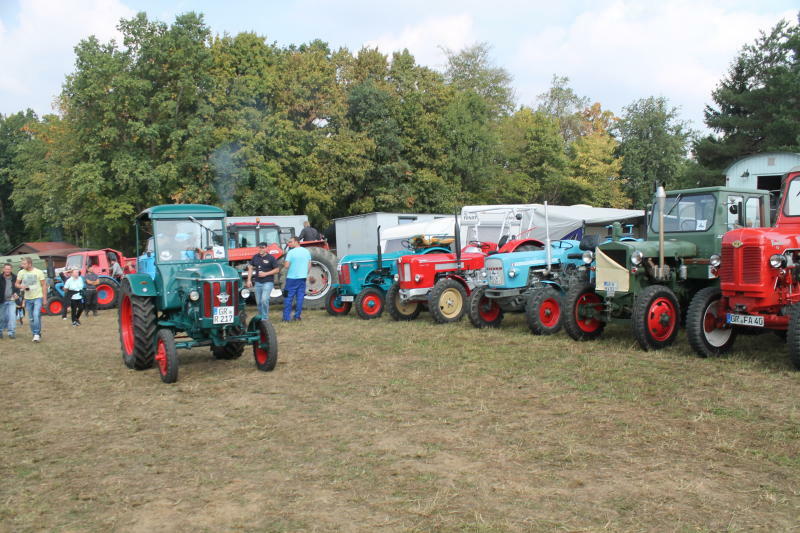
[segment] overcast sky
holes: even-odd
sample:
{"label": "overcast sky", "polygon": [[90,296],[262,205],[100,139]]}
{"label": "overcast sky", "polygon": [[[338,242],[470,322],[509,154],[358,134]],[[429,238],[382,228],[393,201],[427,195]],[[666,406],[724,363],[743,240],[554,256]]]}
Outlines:
{"label": "overcast sky", "polygon": [[519,104],[530,104],[549,87],[553,74],[569,77],[576,92],[619,114],[624,106],[637,99],[649,96],[665,96],[695,128],[702,128],[702,110],[715,86],[741,47],[783,18],[796,22],[797,0],[724,1],[718,0],[607,1],[471,0],[407,0],[403,2],[344,0],[226,0],[0,0],[0,114],[10,114],[30,107],[40,115],[53,112],[52,100],[60,92],[64,77],[74,69],[74,45],[93,33],[103,42],[119,36],[115,28],[119,19],[145,10],[151,18],[171,23],[177,14],[192,11],[204,13],[206,22],[215,34],[253,31],[282,46],[321,38],[335,48],[345,46],[355,51],[367,45],[388,53],[408,47],[419,63],[441,69],[445,59],[440,47],[456,50],[479,41],[491,44],[494,62],[510,71]]}

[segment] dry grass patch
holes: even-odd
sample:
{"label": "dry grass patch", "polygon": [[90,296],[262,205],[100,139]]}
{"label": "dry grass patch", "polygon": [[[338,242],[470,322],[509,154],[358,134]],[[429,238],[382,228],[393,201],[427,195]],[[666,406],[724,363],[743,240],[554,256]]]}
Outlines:
{"label": "dry grass patch", "polygon": [[695,359],[683,338],[669,351],[640,352],[625,326],[613,326],[599,342],[576,344],[562,334],[548,338],[529,335],[520,316],[510,316],[501,330],[475,330],[467,323],[437,327],[425,316],[412,323],[333,318],[321,312],[307,312],[302,324],[276,324],[280,345],[279,367],[271,374],[256,371],[250,350],[237,361],[215,361],[206,348],[180,352],[180,382],[171,386],[161,384],[155,370],[137,372],[124,369],[119,355],[115,314],[108,312],[76,329],[55,318],[44,318],[44,343],[32,345],[25,329],[16,341],[0,340],[0,388],[5,406],[0,417],[0,523],[9,530],[356,531],[370,529],[417,531],[636,530],[789,530],[797,527],[800,510],[800,379],[789,367],[783,342],[771,335],[739,339],[739,350],[728,359]]}

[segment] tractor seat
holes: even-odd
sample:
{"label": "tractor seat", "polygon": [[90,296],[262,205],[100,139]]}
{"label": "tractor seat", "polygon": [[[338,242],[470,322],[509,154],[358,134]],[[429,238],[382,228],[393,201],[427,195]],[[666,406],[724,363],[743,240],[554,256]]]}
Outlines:
{"label": "tractor seat", "polygon": [[584,235],[581,240],[579,244],[579,249],[584,251],[589,250],[593,250],[599,245],[600,241],[600,236],[596,235]]}

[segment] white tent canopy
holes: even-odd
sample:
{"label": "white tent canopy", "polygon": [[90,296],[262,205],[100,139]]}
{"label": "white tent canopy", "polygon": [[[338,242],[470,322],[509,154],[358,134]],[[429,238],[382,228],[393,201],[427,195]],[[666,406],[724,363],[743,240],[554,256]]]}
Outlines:
{"label": "white tent canopy", "polygon": [[[460,219],[462,246],[471,240],[498,242],[501,236],[533,238],[543,241],[546,239],[545,204],[509,204],[505,205],[463,206]],[[588,226],[602,227],[617,221],[634,224],[640,221],[645,212],[641,210],[598,208],[580,204],[569,206],[547,206],[550,238],[554,240],[565,238]],[[434,221],[402,225],[381,230],[381,246],[384,251],[394,251],[400,249],[403,240],[416,235],[435,236],[454,235],[454,218],[442,218]]]}

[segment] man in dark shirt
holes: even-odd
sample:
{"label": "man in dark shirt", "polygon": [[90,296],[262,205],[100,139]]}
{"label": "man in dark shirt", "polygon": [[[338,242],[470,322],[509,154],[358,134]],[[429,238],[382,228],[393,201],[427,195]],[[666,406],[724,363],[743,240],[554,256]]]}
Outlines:
{"label": "man in dark shirt", "polygon": [[85,302],[85,312],[87,317],[90,311],[93,311],[93,316],[97,316],[97,287],[99,284],[99,277],[96,271],[98,267],[95,265],[90,265],[87,269],[86,275],[84,276],[85,284],[84,294]]}
{"label": "man in dark shirt", "polygon": [[16,300],[19,296],[19,289],[15,286],[16,282],[16,277],[13,272],[11,263],[7,263],[3,265],[2,274],[0,274],[0,338],[2,338],[4,329],[7,331],[9,339],[15,339],[16,317]]}
{"label": "man in dark shirt", "polygon": [[259,253],[254,256],[248,266],[247,283],[247,287],[253,287],[252,279],[254,270],[256,275],[255,284],[255,295],[258,308],[262,320],[268,320],[270,294],[274,286],[274,275],[279,272],[275,258],[268,252],[268,245],[264,242],[258,243]]}
{"label": "man in dark shirt", "polygon": [[308,221],[303,222],[304,227],[299,236],[298,240],[304,242],[321,240],[322,238],[319,231],[312,227]]}

